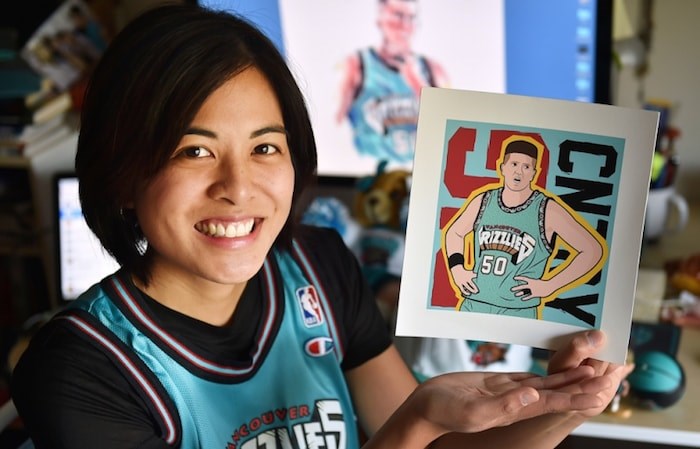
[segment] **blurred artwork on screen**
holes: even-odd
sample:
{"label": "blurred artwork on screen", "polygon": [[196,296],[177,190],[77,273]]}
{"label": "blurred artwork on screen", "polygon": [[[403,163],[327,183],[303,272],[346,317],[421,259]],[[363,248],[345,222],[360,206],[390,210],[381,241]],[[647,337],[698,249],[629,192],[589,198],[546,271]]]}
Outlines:
{"label": "blurred artwork on screen", "polygon": [[317,2],[306,0],[281,0],[279,6],[285,53],[308,99],[319,149],[319,174],[334,176],[356,175],[373,172],[380,160],[388,160],[390,166],[408,168],[412,166],[420,89],[425,86],[458,87],[495,92],[505,92],[504,17],[502,2],[453,1],[377,0],[354,1],[332,0]]}
{"label": "blurred artwork on screen", "polygon": [[356,178],[374,173],[380,160],[388,160],[388,169],[412,169],[413,161],[418,92],[422,86],[431,86],[587,102],[609,103],[611,51],[612,0],[240,0],[197,0],[201,5],[242,15],[262,29],[284,54],[307,99],[318,146],[318,174],[322,177]]}

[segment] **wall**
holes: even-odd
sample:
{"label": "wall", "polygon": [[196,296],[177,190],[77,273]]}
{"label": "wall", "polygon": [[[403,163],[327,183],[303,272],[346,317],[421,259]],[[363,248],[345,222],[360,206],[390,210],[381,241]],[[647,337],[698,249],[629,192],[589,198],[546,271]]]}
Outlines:
{"label": "wall", "polygon": [[[674,104],[671,123],[682,131],[676,147],[680,158],[680,164],[676,186],[690,201],[700,201],[700,127],[697,123],[700,119],[700,91],[697,80],[700,66],[700,29],[696,26],[700,15],[700,2],[696,0],[655,0],[652,5],[652,36],[647,62],[648,66],[645,76],[636,76],[634,68],[626,67],[613,73],[614,103],[623,106],[637,107],[642,106],[638,98],[662,98]],[[628,1],[627,5],[636,3]],[[643,0],[635,0],[639,3]]]}

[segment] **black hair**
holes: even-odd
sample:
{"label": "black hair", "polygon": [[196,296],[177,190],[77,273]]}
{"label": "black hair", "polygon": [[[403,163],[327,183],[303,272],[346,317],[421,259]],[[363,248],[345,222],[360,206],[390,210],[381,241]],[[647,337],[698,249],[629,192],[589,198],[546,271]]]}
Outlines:
{"label": "black hair", "polygon": [[[144,239],[132,210],[124,208],[145,184],[163,168],[202,104],[213,91],[246,68],[255,67],[267,78],[280,104],[295,174],[292,211],[305,187],[315,179],[317,156],[313,133],[304,98],[282,55],[264,34],[244,19],[226,12],[209,10],[193,4],[167,4],[147,11],[128,24],[112,41],[92,74],[84,99],[75,165],[80,185],[80,199],[86,222],[108,252],[124,267],[147,285],[150,279],[151,256],[144,248]],[[292,237],[295,218],[291,213],[274,245],[288,248]]]}

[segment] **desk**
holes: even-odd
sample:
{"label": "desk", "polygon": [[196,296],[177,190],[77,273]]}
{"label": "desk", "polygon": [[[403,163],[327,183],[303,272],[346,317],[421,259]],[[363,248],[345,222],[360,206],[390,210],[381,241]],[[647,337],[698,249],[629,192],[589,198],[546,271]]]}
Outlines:
{"label": "desk", "polygon": [[633,409],[631,416],[627,418],[607,413],[602,414],[581,425],[573,433],[574,435],[601,438],[694,447],[700,447],[700,329],[684,328],[682,332],[679,350],[677,357],[684,369],[687,378],[685,394],[679,402],[666,409],[653,411]]}
{"label": "desk", "polygon": [[700,229],[700,202],[694,202],[689,204],[689,217],[687,225],[685,229],[678,233],[664,235],[659,241],[653,243],[645,242],[641,247],[640,267],[649,268],[657,268],[662,269],[667,261],[678,259],[682,259],[696,253],[700,252],[700,240],[696,237]]}
{"label": "desk", "polygon": [[[693,447],[700,447],[700,329],[685,327],[682,331],[679,351],[677,357],[686,373],[686,390],[682,399],[667,409],[652,411],[634,409],[628,418],[606,413],[592,419],[574,431],[572,435],[600,438]],[[649,308],[658,296],[663,296],[665,291],[665,277],[659,278],[659,271],[666,261],[683,258],[700,251],[700,240],[696,237],[700,228],[700,203],[690,204],[689,222],[685,230],[679,233],[665,236],[655,244],[645,243],[642,248],[635,315],[649,316]]]}

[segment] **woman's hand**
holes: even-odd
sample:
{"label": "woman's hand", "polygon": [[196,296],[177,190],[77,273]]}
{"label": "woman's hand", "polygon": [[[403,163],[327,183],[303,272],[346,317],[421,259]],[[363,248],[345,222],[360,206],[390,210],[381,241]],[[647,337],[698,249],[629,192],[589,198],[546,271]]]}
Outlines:
{"label": "woman's hand", "polygon": [[592,368],[595,377],[609,383],[608,387],[600,390],[596,395],[601,400],[601,406],[577,411],[584,419],[602,413],[615,395],[621,382],[633,371],[634,365],[630,364],[620,365],[596,360],[592,358],[605,343],[605,335],[602,331],[593,330],[576,334],[563,348],[555,352],[549,361],[548,370],[549,374],[563,372],[582,366],[588,366]]}
{"label": "woman's hand", "polygon": [[563,372],[543,377],[528,373],[450,373],[435,377],[420,385],[404,405],[419,410],[422,419],[430,423],[432,435],[440,435],[450,432],[472,433],[511,424],[515,422],[549,413],[596,410],[604,406],[600,392],[611,388],[611,379],[594,377],[594,369],[589,366],[579,366]]}
{"label": "woman's hand", "polygon": [[393,347],[374,359],[347,373],[360,420],[372,437],[366,444],[366,448],[423,448],[440,439],[436,447],[529,447],[533,438],[538,438],[543,447],[553,447],[586,418],[600,413],[612,399],[620,382],[632,368],[628,366],[617,366],[590,359],[604,345],[604,335],[596,330],[577,334],[559,351],[552,357],[549,367],[550,375],[542,377],[529,373],[495,373],[473,372],[450,373],[434,377],[418,386]]}

